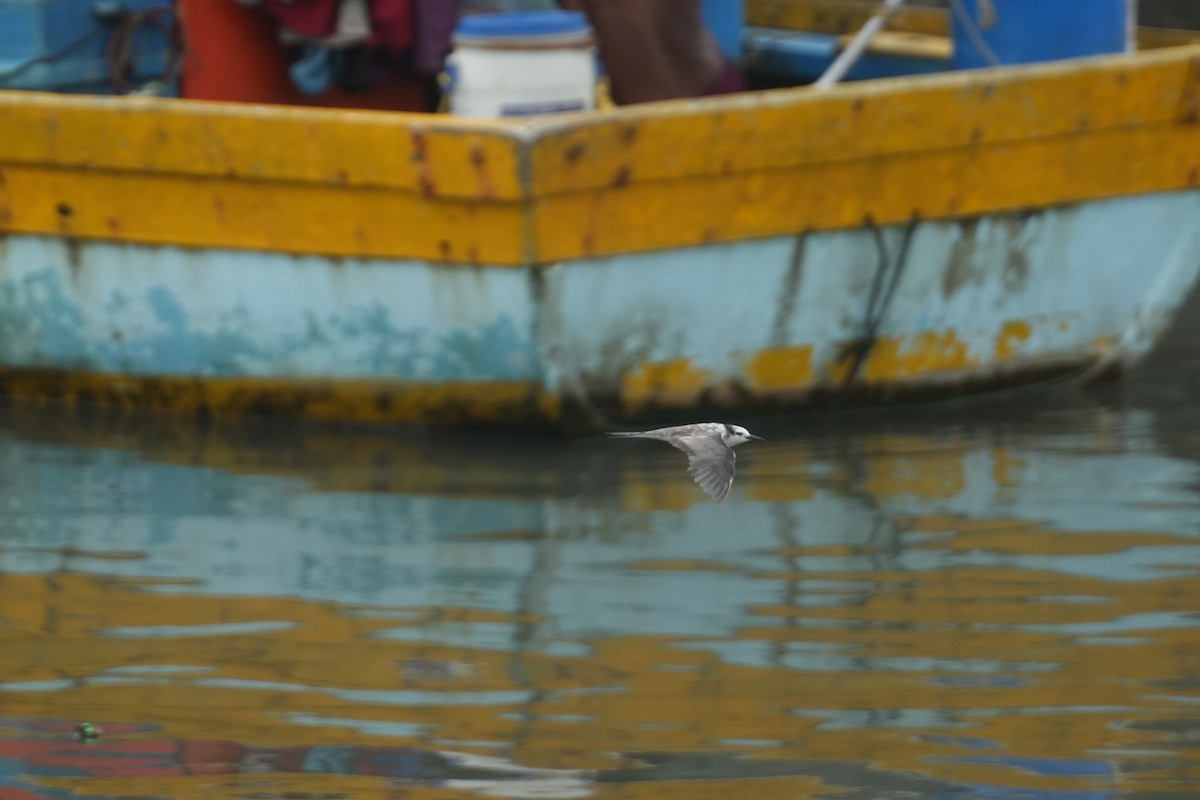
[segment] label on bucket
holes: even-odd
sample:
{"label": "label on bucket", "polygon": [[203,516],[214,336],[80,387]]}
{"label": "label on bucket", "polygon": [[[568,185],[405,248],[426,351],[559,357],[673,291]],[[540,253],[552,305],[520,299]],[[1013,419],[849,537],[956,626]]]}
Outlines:
{"label": "label on bucket", "polygon": [[530,116],[535,115],[585,110],[585,102],[581,100],[538,102],[511,104],[501,104],[500,109],[500,116],[507,117]]}

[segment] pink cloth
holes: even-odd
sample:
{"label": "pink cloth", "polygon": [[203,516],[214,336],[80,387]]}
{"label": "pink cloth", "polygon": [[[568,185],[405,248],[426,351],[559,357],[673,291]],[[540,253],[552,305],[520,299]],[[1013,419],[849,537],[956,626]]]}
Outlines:
{"label": "pink cloth", "polygon": [[293,0],[285,3],[278,0],[265,0],[262,7],[269,13],[284,27],[306,37],[321,38],[329,35],[334,32],[340,0]]}
{"label": "pink cloth", "polygon": [[[311,39],[322,39],[335,33],[340,0],[293,0],[289,3],[278,0],[264,0],[263,8],[273,16],[281,26],[295,33]],[[384,48],[395,51],[403,51],[413,44],[414,33],[412,0],[371,0],[370,5],[371,34],[366,43],[370,46]],[[453,7],[455,3],[439,0],[444,4]]]}

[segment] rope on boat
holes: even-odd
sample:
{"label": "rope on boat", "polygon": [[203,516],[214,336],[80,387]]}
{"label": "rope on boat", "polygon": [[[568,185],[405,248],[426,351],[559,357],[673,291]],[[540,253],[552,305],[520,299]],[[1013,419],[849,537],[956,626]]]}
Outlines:
{"label": "rope on boat", "polygon": [[134,73],[133,52],[133,42],[138,31],[144,27],[157,28],[166,41],[168,49],[166,64],[162,75],[155,79],[161,84],[169,84],[178,78],[182,71],[185,49],[182,25],[173,7],[166,5],[158,5],[136,10],[123,10],[119,12],[118,20],[109,38],[105,52],[109,81],[114,91],[125,94],[148,88],[132,82],[129,77]]}
{"label": "rope on boat", "polygon": [[99,26],[55,50],[37,55],[0,71],[0,82],[15,77],[35,66],[56,61],[104,34],[110,35],[105,50],[105,59],[110,83],[115,92],[129,93],[140,88],[127,80],[132,68],[132,44],[135,33],[144,25],[151,24],[162,32],[168,44],[167,64],[163,75],[156,79],[163,84],[173,82],[181,72],[185,49],[182,23],[172,6],[162,5],[131,11],[116,4],[97,3],[95,13],[101,21],[113,23],[113,27]]}

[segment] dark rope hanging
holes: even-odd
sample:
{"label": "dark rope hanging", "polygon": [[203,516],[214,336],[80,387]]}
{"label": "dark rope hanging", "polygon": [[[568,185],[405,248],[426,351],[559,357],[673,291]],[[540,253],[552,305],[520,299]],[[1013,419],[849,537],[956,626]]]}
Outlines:
{"label": "dark rope hanging", "polygon": [[159,5],[136,10],[121,9],[113,14],[114,26],[108,40],[105,53],[109,81],[115,93],[127,94],[143,87],[134,81],[135,68],[134,57],[134,39],[141,28],[148,27],[157,29],[166,40],[168,52],[163,74],[156,79],[164,84],[170,84],[178,78],[182,70],[185,48],[182,25],[174,9],[168,5]]}
{"label": "dark rope hanging", "polygon": [[877,249],[878,261],[867,303],[860,336],[844,345],[838,361],[843,362],[849,360],[849,365],[842,382],[842,386],[848,386],[856,380],[864,364],[878,341],[878,332],[889,308],[907,262],[910,245],[919,222],[919,215],[914,213],[904,230],[902,241],[895,260],[890,259],[882,233],[872,217],[868,215],[865,222],[873,237]]}

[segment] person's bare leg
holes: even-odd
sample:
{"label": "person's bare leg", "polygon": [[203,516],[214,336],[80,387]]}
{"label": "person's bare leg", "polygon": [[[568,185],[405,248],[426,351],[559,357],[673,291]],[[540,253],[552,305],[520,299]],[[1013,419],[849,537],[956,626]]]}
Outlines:
{"label": "person's bare leg", "polygon": [[597,36],[599,49],[609,76],[614,100],[621,104],[703,95],[709,92],[726,69],[727,63],[717,43],[704,24],[701,12],[701,0],[562,0],[563,7],[586,11]]}

